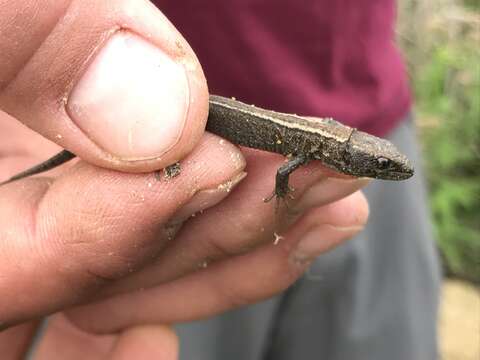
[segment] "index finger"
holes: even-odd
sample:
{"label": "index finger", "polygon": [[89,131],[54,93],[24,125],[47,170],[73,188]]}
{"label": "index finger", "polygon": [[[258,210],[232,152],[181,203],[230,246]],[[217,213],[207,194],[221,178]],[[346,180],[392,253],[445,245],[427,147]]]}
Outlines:
{"label": "index finger", "polygon": [[68,170],[56,180],[44,178],[29,178],[0,187],[0,295],[0,328],[55,311],[69,305],[84,301],[101,287],[137,270],[154,259],[167,240],[172,237],[168,223],[174,215],[178,217],[190,215],[214,205],[228,195],[235,179],[240,179],[245,163],[239,150],[226,142],[220,142],[216,136],[205,134],[200,143],[182,163],[182,175],[166,181],[158,181],[153,174],[135,174],[121,173],[93,166],[85,162],[80,162]]}

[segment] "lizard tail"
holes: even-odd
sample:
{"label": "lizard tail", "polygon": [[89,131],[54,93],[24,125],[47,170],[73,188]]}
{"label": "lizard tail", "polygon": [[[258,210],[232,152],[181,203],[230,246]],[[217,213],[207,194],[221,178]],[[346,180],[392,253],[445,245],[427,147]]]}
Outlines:
{"label": "lizard tail", "polygon": [[11,182],[25,178],[34,175],[45,172],[65,163],[74,158],[76,155],[66,150],[64,150],[45,161],[28,169],[13,176],[4,182],[0,182],[0,186],[7,184]]}

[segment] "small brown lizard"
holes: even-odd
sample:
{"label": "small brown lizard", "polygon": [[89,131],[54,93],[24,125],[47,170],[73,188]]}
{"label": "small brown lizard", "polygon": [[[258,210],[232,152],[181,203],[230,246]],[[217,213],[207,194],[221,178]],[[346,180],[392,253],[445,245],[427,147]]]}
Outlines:
{"label": "small brown lizard", "polygon": [[[211,95],[209,103],[209,114],[206,129],[226,139],[235,144],[285,155],[289,160],[278,169],[276,177],[275,195],[281,198],[285,197],[289,191],[288,181],[289,175],[299,167],[313,160],[319,160],[328,167],[341,173],[358,177],[366,177],[389,180],[403,180],[411,177],[414,171],[407,158],[402,154],[388,141],[344,125],[330,118],[309,118],[267,110],[224,97]],[[49,170],[62,164],[76,156],[67,150],[63,150],[48,160],[14,176],[0,184],[1,185]]]}

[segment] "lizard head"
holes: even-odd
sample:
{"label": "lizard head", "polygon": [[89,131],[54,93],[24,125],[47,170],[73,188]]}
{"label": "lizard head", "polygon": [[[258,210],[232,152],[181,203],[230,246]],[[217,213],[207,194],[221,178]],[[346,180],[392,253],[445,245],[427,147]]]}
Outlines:
{"label": "lizard head", "polygon": [[351,170],[349,175],[368,177],[389,180],[402,180],[410,178],[415,171],[406,156],[399,152],[395,146],[390,142],[364,132],[358,131],[354,131],[351,135],[345,151],[345,162]]}
{"label": "lizard head", "polygon": [[357,177],[366,177],[389,180],[402,180],[410,178],[413,174],[414,170],[408,159],[402,154],[397,149],[393,144],[386,140],[360,131],[353,130],[345,146],[338,155],[330,159],[330,165],[334,168],[340,169],[343,173]]}

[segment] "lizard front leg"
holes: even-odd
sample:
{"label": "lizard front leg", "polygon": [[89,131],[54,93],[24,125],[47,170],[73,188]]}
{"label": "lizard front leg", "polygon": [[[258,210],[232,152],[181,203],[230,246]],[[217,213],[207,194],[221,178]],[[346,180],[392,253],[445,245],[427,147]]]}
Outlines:
{"label": "lizard front leg", "polygon": [[277,170],[276,177],[275,189],[273,194],[264,200],[266,202],[270,201],[274,196],[281,199],[285,198],[292,190],[289,186],[289,175],[301,166],[306,164],[310,160],[304,155],[298,155],[291,158]]}

